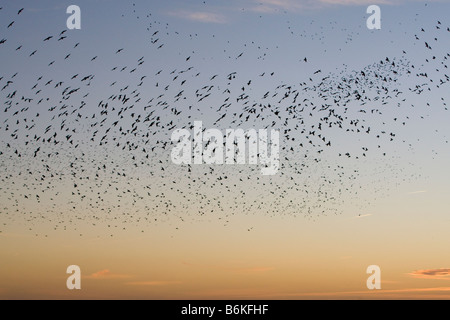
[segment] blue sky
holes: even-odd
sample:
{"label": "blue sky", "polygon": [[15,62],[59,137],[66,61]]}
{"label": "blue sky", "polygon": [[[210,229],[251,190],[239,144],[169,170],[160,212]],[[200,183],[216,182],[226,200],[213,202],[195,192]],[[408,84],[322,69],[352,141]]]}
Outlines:
{"label": "blue sky", "polygon": [[[442,2],[405,1],[380,3],[382,15],[382,30],[366,29],[366,3],[347,1],[205,1],[200,1],[128,1],[123,2],[97,1],[78,2],[82,12],[82,29],[65,31],[63,40],[57,41],[65,27],[67,2],[42,1],[5,3],[2,10],[3,21],[16,20],[12,28],[4,29],[4,36],[7,40],[1,51],[3,83],[17,73],[11,85],[25,98],[31,97],[38,89],[41,102],[36,110],[41,114],[34,127],[38,136],[47,126],[53,114],[45,109],[82,106],[79,119],[69,118],[74,136],[97,156],[102,154],[94,151],[97,144],[86,143],[95,130],[100,139],[111,124],[118,120],[123,127],[131,129],[135,116],[131,111],[124,117],[109,116],[97,130],[93,129],[98,123],[94,116],[99,105],[122,92],[135,96],[137,114],[145,115],[148,107],[156,108],[153,114],[172,120],[172,124],[181,127],[189,126],[196,120],[203,120],[206,126],[212,126],[217,119],[218,109],[224,103],[226,90],[231,90],[232,101],[223,126],[233,125],[233,114],[242,113],[245,103],[236,99],[242,87],[251,103],[268,103],[279,108],[287,107],[290,102],[279,100],[288,86],[300,91],[300,99],[322,106],[331,100],[324,100],[317,90],[302,90],[306,85],[310,88],[329,83],[331,92],[337,88],[341,79],[356,77],[364,70],[376,74],[381,67],[396,63],[398,74],[384,73],[399,79],[390,82],[390,92],[383,95],[393,103],[386,106],[372,99],[370,109],[384,108],[381,117],[361,113],[357,103],[352,102],[348,110],[349,119],[358,117],[375,131],[390,133],[396,131],[399,143],[391,144],[388,138],[375,156],[386,153],[397,159],[408,159],[411,148],[426,138],[446,148],[446,135],[433,130],[445,129],[443,108],[439,106],[432,116],[426,107],[426,103],[443,106],[446,90],[438,89],[419,95],[408,92],[410,87],[423,82],[420,78],[406,72],[414,64],[418,73],[425,72],[437,80],[444,77],[435,67],[445,57],[446,49],[441,39],[448,37],[444,17],[440,17],[449,4]],[[331,163],[350,150],[358,154],[370,144],[377,150],[377,142],[369,136],[358,136],[348,131],[332,129],[330,133],[334,138],[332,150],[322,160]],[[67,101],[61,100],[61,93],[65,87],[72,89],[80,88],[80,92]],[[384,90],[371,86],[361,89],[373,99]],[[266,126],[272,121],[268,118],[263,122],[253,121],[240,123],[243,127]],[[415,125],[401,126],[406,121],[419,124],[429,132],[429,136],[417,132]],[[161,143],[170,141],[170,132],[162,131]],[[314,127],[320,113],[313,115],[307,124]],[[167,114],[172,107],[182,112],[179,117]],[[425,45],[425,41],[432,43],[434,59]],[[286,126],[277,122],[278,129],[292,128],[293,122]],[[209,93],[208,99],[199,102],[200,95]],[[393,99],[397,92],[401,92],[403,99]],[[435,29],[439,20],[444,22],[440,30]],[[41,85],[31,90],[42,75]],[[4,98],[11,93],[12,89],[3,91]],[[63,148],[68,159],[74,155]],[[166,161],[168,153],[165,149],[161,155]],[[271,92],[269,99],[262,99],[266,92]],[[19,131],[18,139],[28,139]],[[26,8],[19,16],[16,12],[22,7]],[[232,81],[227,80],[230,74],[236,75]],[[54,36],[50,41],[43,41],[47,36]],[[30,116],[36,109],[28,109]],[[155,107],[156,100],[163,105]],[[115,131],[110,137],[119,137]]]}
{"label": "blue sky", "polygon": [[[19,234],[18,252],[30,252],[29,235],[53,239],[43,246],[51,251],[62,238],[68,247],[75,248],[79,238],[98,239],[101,247],[112,244],[106,240],[119,235],[124,242],[120,252],[130,254],[130,247],[144,248],[151,238],[154,251],[179,263],[188,254],[205,257],[216,241],[230,260],[235,249],[254,247],[259,240],[282,263],[289,262],[293,270],[303,263],[290,260],[294,244],[315,243],[305,255],[314,270],[336,251],[342,256],[359,256],[357,264],[365,265],[371,259],[363,245],[365,239],[380,260],[399,259],[404,248],[406,262],[396,260],[393,269],[406,274],[414,270],[443,267],[449,262],[434,254],[429,265],[420,257],[414,257],[415,236],[405,226],[410,226],[423,240],[418,249],[435,244],[427,236],[438,230],[439,247],[449,239],[443,230],[447,222],[448,167],[448,79],[449,1],[296,1],[292,0],[224,1],[44,1],[0,1],[0,62],[0,97],[2,104],[0,127],[0,164],[4,172],[0,177],[1,231],[8,240]],[[257,129],[272,127],[282,132],[282,168],[277,176],[263,178],[255,167],[199,166],[190,168],[170,163],[171,133],[176,128],[188,128],[196,121],[203,121],[205,127]],[[266,257],[246,258],[246,252],[239,251],[246,270],[277,270]],[[81,8],[81,30],[66,30],[66,8],[74,3]],[[382,16],[382,30],[368,30],[366,8],[378,3]],[[133,272],[122,265],[118,253],[107,267],[93,262],[92,274],[105,274],[98,270],[113,269],[112,274]],[[195,250],[200,234],[211,237],[203,249]],[[168,276],[164,279],[148,279],[149,283],[179,283]],[[174,238],[171,249],[159,244]],[[224,243],[230,238],[235,240],[228,248]],[[285,255],[279,247],[289,247]],[[140,264],[138,256],[129,259]],[[148,230],[159,236],[147,236]]]}

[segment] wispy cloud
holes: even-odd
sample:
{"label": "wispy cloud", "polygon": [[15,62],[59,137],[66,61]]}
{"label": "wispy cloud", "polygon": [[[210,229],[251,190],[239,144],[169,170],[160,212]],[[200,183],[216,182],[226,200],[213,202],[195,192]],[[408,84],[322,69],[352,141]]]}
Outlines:
{"label": "wispy cloud", "polygon": [[243,300],[251,299],[249,300],[257,299],[260,297],[271,299],[267,297],[276,297],[270,289],[259,288],[255,289],[249,288],[214,288],[216,289],[197,290],[191,291],[187,293],[189,295],[189,299],[197,299],[234,300]]}
{"label": "wispy cloud", "polygon": [[435,298],[448,298],[450,293],[450,287],[433,287],[431,288],[414,288],[392,289],[353,291],[331,292],[316,292],[286,293],[249,294],[246,298],[259,299],[339,299],[353,299],[356,297],[364,299],[383,299],[387,297],[397,299],[404,298],[408,299]]}
{"label": "wispy cloud", "polygon": [[416,278],[427,279],[437,279],[441,280],[445,279],[446,280],[450,280],[450,268],[442,268],[440,269],[428,269],[420,270],[412,271],[414,272],[407,274],[409,275]]}
{"label": "wispy cloud", "polygon": [[207,23],[211,23],[222,24],[227,22],[227,20],[225,16],[221,14],[212,12],[202,11],[193,11],[181,10],[179,11],[173,11],[169,12],[169,15],[196,22]]}
{"label": "wispy cloud", "polygon": [[435,288],[408,288],[400,289],[380,290],[352,291],[346,292],[312,293],[294,294],[290,297],[345,297],[358,296],[362,297],[373,298],[374,295],[382,297],[385,296],[392,296],[408,298],[415,298],[418,294],[420,298],[428,294],[433,293],[450,293],[450,287],[437,287]]}
{"label": "wispy cloud", "polygon": [[237,273],[246,273],[253,274],[264,273],[269,272],[275,270],[275,268],[269,267],[254,267],[250,268],[240,268],[228,269]]}
{"label": "wispy cloud", "polygon": [[417,194],[426,193],[427,191],[428,190],[425,190],[421,191],[416,191],[408,193],[408,194],[412,195],[413,194]]}
{"label": "wispy cloud", "polygon": [[31,238],[32,236],[33,235],[27,234],[11,233],[0,233],[0,237],[11,238]]}
{"label": "wispy cloud", "polygon": [[[378,0],[376,3],[372,0],[253,0],[253,4],[250,10],[262,13],[276,13],[282,11],[296,12],[301,11],[319,9],[340,6],[366,6],[375,4],[379,5],[398,5],[406,3],[406,0]],[[425,2],[425,0],[415,0],[415,2]],[[436,2],[441,2],[446,0],[433,0]]]}
{"label": "wispy cloud", "polygon": [[137,281],[133,282],[127,282],[126,285],[135,286],[167,286],[180,284],[183,282],[177,281]]}
{"label": "wispy cloud", "polygon": [[185,265],[198,268],[203,268],[219,270],[226,271],[234,273],[255,274],[270,272],[276,269],[272,267],[259,266],[253,267],[230,266],[222,265],[218,266],[214,265],[200,265],[187,262],[181,262]]}
{"label": "wispy cloud", "polygon": [[256,0],[254,6],[250,9],[256,12],[267,13],[275,13],[281,10],[290,11],[297,11],[303,9],[309,9],[318,8],[320,5],[320,1],[302,0],[304,1],[286,0]]}
{"label": "wispy cloud", "polygon": [[372,216],[372,214],[367,214],[363,215],[359,215],[354,217],[354,219],[364,218],[367,217]]}
{"label": "wispy cloud", "polygon": [[[327,4],[336,5],[361,5],[359,6],[366,5],[370,5],[375,4],[373,0],[320,0],[319,2]],[[377,0],[376,3],[377,5],[384,4],[394,4],[399,2],[401,1],[389,0]]]}
{"label": "wispy cloud", "polygon": [[215,299],[259,299],[266,300],[289,299],[353,299],[357,298],[362,299],[384,299],[388,298],[395,299],[448,299],[450,296],[450,287],[436,287],[432,288],[414,288],[371,290],[349,291],[325,292],[271,292],[270,290],[232,289],[227,289],[212,291],[208,291],[192,292],[191,295],[197,298],[211,297]]}
{"label": "wispy cloud", "polygon": [[131,275],[123,274],[115,274],[110,272],[110,270],[106,269],[97,272],[85,277],[87,279],[125,279],[133,277]]}
{"label": "wispy cloud", "polygon": [[[83,278],[88,279],[95,279],[100,280],[107,279],[109,280],[114,279],[121,280],[126,279],[135,278],[135,276],[127,274],[123,274],[113,273],[108,269],[103,270],[99,271],[92,274]],[[150,281],[136,280],[138,281],[129,281],[124,283],[125,285],[132,286],[164,286],[180,284],[182,282],[176,281],[162,281],[158,280]]]}
{"label": "wispy cloud", "polygon": [[[308,11],[339,7],[362,6],[368,6],[374,4],[373,0],[249,0],[243,1],[231,0],[218,5],[210,4],[207,10],[201,9],[190,9],[182,8],[167,12],[168,15],[182,19],[202,23],[207,23],[224,24],[233,21],[237,11],[243,11],[254,12],[260,14],[275,14],[285,12],[289,12],[296,13]],[[408,3],[408,0],[377,0],[376,5],[399,5]],[[428,2],[446,2],[450,0],[428,0]],[[424,2],[427,0],[414,0],[414,2]]]}

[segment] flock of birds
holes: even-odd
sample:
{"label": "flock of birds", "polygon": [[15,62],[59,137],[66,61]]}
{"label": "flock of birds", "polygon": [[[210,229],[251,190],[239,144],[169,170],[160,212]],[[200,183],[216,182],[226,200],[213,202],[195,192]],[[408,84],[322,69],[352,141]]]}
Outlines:
{"label": "flock of birds", "polygon": [[[184,55],[173,69],[168,64],[150,75],[146,67],[150,62],[146,52],[132,60],[126,46],[109,52],[117,63],[108,67],[100,63],[101,55],[94,54],[85,61],[91,72],[67,73],[64,67],[82,59],[83,41],[73,41],[73,32],[65,30],[41,37],[42,46],[50,47],[55,56],[42,63],[41,49],[7,36],[22,22],[23,8],[0,30],[0,50],[14,52],[14,61],[31,61],[45,71],[41,76],[21,69],[13,74],[0,74],[0,95],[3,105],[0,127],[0,232],[6,232],[10,225],[21,223],[37,235],[48,235],[50,230],[78,230],[82,236],[86,224],[106,229],[111,236],[120,230],[137,229],[144,233],[149,225],[171,222],[176,230],[185,223],[208,219],[222,221],[225,226],[234,215],[301,216],[314,220],[330,214],[337,214],[351,201],[358,201],[376,179],[386,179],[371,189],[371,200],[388,193],[387,184],[405,182],[404,169],[395,165],[395,149],[401,144],[413,149],[413,142],[398,138],[397,131],[406,126],[416,112],[430,112],[429,107],[411,103],[411,97],[448,90],[449,77],[448,66],[450,55],[440,46],[450,39],[450,29],[438,20],[432,30],[420,28],[412,38],[427,58],[423,61],[412,61],[404,50],[396,57],[385,57],[361,69],[353,70],[344,65],[340,71],[325,73],[319,68],[296,83],[281,83],[271,88],[278,75],[276,70],[262,70],[252,79],[238,69],[209,75],[195,66],[196,52]],[[174,145],[170,136],[175,129],[191,128],[196,120],[203,120],[205,128],[272,128],[281,131],[281,166],[277,177],[261,176],[258,166],[174,165],[169,158]],[[170,25],[153,20],[151,13],[142,17],[134,4],[129,13],[144,22],[148,33],[148,50],[152,55],[163,54],[170,32],[179,37],[202,37],[172,31]],[[265,59],[271,51],[253,42],[251,47],[262,49],[256,56]],[[232,54],[225,52],[233,62],[244,58],[246,51]],[[298,64],[310,64],[311,57],[300,57]],[[391,117],[394,108],[401,108],[403,115]],[[112,81],[106,85],[97,79],[105,76]],[[10,15],[0,8],[1,21]],[[440,98],[443,108],[447,110],[445,96]],[[365,166],[375,168],[371,173],[364,171]],[[33,82],[29,88],[24,85],[31,77]],[[404,113],[405,109],[414,110],[414,114]]]}

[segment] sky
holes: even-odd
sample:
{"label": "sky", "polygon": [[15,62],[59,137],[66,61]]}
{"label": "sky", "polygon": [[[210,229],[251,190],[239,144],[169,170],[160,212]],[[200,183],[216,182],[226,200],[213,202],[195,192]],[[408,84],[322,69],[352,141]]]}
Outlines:
{"label": "sky", "polygon": [[[450,36],[449,1],[350,1],[346,0],[142,1],[0,1],[0,98],[2,102],[0,133],[0,299],[448,299],[450,295],[450,258],[445,254],[450,241],[448,148],[448,40]],[[260,164],[223,164],[177,165],[171,161],[175,129],[193,130],[194,121],[202,121],[204,130],[269,129],[280,131],[280,167],[276,175],[261,175]],[[81,290],[68,290],[66,268],[72,264],[81,267]],[[381,8],[381,30],[367,29],[367,6],[375,4]],[[381,290],[368,290],[366,269],[373,264],[381,268]],[[68,30],[66,8],[74,4],[81,8],[81,29]]]}

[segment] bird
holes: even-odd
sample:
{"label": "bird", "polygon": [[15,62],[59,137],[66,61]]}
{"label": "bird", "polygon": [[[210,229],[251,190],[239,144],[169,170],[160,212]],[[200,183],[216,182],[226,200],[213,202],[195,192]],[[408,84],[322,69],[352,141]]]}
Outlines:
{"label": "bird", "polygon": [[[362,198],[361,189],[374,198],[387,193],[390,186],[413,180],[395,158],[397,148],[414,149],[415,143],[400,133],[414,121],[427,121],[434,106],[424,104],[422,109],[415,98],[444,94],[450,80],[444,69],[449,57],[442,39],[445,29],[415,27],[404,36],[417,49],[395,48],[382,60],[369,57],[370,63],[334,64],[320,66],[310,59],[287,54],[284,61],[277,61],[280,49],[300,40],[315,42],[320,49],[328,38],[325,29],[336,28],[332,23],[316,30],[313,25],[301,33],[290,22],[286,28],[288,38],[276,37],[276,43],[269,44],[270,34],[259,40],[242,34],[238,40],[230,36],[229,42],[212,37],[209,29],[190,34],[165,21],[155,21],[155,13],[139,26],[150,41],[143,41],[147,57],[162,52],[164,65],[133,55],[133,40],[120,49],[103,50],[102,44],[90,45],[87,53],[85,40],[63,30],[56,41],[50,36],[36,32],[37,43],[5,34],[2,50],[14,49],[17,45],[33,52],[30,56],[17,51],[14,58],[6,57],[5,64],[11,72],[2,73],[0,95],[3,103],[0,136],[2,165],[0,199],[4,212],[18,212],[11,219],[23,219],[33,235],[37,232],[36,224],[51,221],[55,228],[66,231],[85,223],[99,225],[105,222],[108,237],[137,225],[142,232],[147,224],[173,223],[174,231],[187,219],[217,219],[226,225],[236,215],[257,213],[271,217],[284,215],[301,216],[315,221],[317,217],[338,214],[344,202]],[[222,139],[210,140],[204,146],[211,156],[230,154],[230,161],[244,154],[240,146],[253,147],[258,141],[250,131],[243,144],[237,139],[231,142],[225,128],[252,128],[279,131],[281,154],[278,175],[269,178],[261,176],[260,165],[175,165],[169,158],[176,142],[171,141],[171,133],[180,127],[193,132],[195,119],[204,119],[204,123],[223,130]],[[334,50],[344,49],[357,35],[355,31],[342,29],[340,34],[349,41],[333,45]],[[178,47],[182,40],[195,44],[207,40],[213,49]],[[138,7],[130,5],[128,15],[145,19]],[[446,100],[437,99],[436,107],[446,111]],[[18,17],[16,28],[25,25]],[[177,51],[170,55],[169,47]],[[311,54],[306,50],[301,56]]]}

